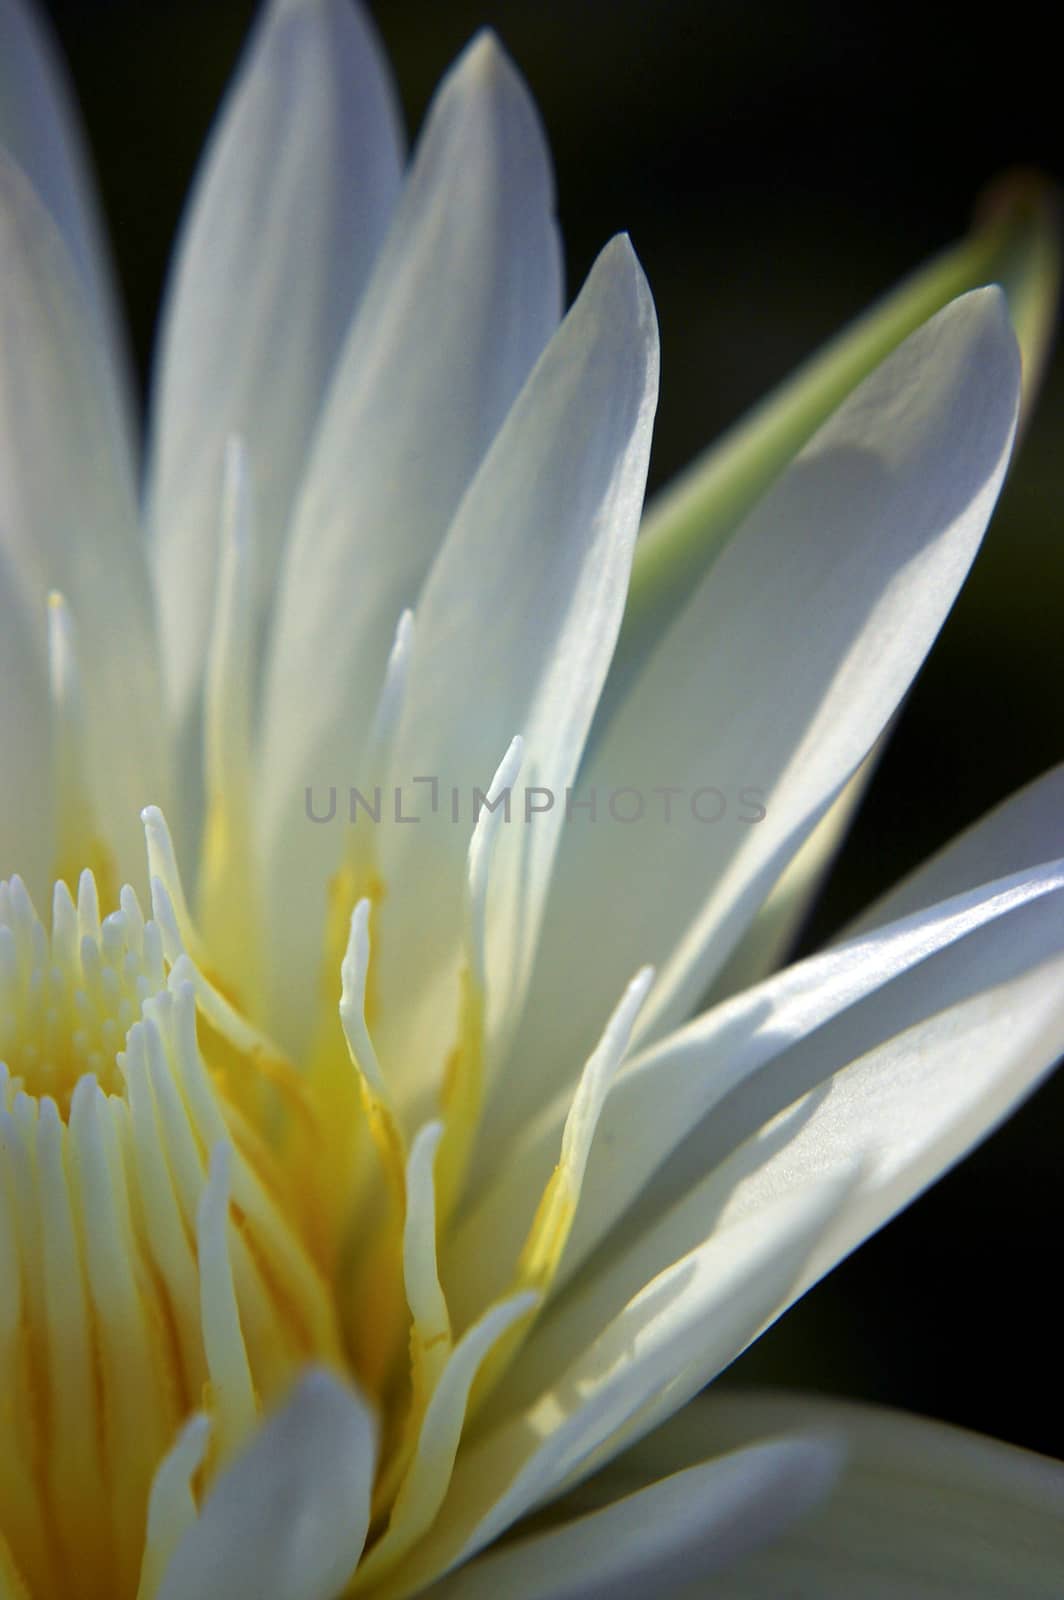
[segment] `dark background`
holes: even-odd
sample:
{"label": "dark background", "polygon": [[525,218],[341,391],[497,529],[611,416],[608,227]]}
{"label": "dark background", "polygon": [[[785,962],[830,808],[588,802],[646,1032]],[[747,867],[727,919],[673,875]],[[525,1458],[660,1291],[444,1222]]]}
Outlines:
{"label": "dark background", "polygon": [[[371,6],[394,62],[409,128],[416,128],[437,78],[480,23],[493,24],[532,85],[554,148],[572,289],[610,233],[628,228],[654,287],[663,334],[663,382],[652,479],[660,483],[817,345],[911,267],[962,232],[981,187],[1017,162],[1061,173],[1059,66],[1032,5],[1014,4],[991,25],[955,8],[650,0],[380,0]],[[735,1368],[737,1375],[880,1398],[1064,1456],[1057,1312],[1064,1073],[987,1144],[812,1293]],[[968,821],[1061,757],[1064,565],[1064,366],[1058,358],[975,572],[922,676],[802,946],[807,948]],[[183,191],[253,8],[249,0],[56,0],[50,8],[78,85],[102,181],[142,373],[147,367],[155,307]]]}

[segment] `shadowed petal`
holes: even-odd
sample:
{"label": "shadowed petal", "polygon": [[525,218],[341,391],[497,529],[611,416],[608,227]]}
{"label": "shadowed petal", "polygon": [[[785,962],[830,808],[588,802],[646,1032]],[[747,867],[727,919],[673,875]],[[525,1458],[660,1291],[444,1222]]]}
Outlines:
{"label": "shadowed petal", "polygon": [[[1064,1048],[1064,954],[1062,940],[1064,892],[1058,889],[1026,902],[946,948],[796,1042],[733,1089],[675,1151],[613,1233],[533,1331],[520,1364],[493,1399],[492,1417],[523,1406],[566,1369],[574,1352],[602,1334],[644,1284],[710,1234],[710,1240],[755,1220],[765,1207],[795,1205],[833,1179],[854,1183],[845,1203],[824,1228],[796,1282],[795,1297],[886,1222],[1004,1119],[1055,1063]],[[659,1401],[660,1418],[699,1390],[708,1375],[697,1361],[686,1371],[674,1370],[672,1391]]]}
{"label": "shadowed petal", "polygon": [[[656,649],[605,727],[594,731],[578,784],[601,795],[632,785],[650,799],[657,785],[678,785],[682,794],[667,822],[660,807],[635,826],[572,823],[563,838],[528,1015],[501,1121],[514,1126],[546,1087],[545,1059],[570,1072],[625,971],[650,960],[660,973],[639,1026],[643,1038],[659,1035],[690,1011],[741,936],[770,887],[882,732],[940,628],[978,546],[1003,478],[1014,429],[1019,390],[1018,356],[999,291],[990,288],[958,300],[912,337],[845,402],[741,528]],[[762,791],[763,819],[742,821],[740,791],[749,784]],[[568,977],[578,962],[582,980],[575,989]],[[702,789],[704,797],[697,813],[689,798]],[[722,816],[716,794],[729,801]]]}
{"label": "shadowed petal", "polygon": [[[130,401],[125,338],[105,236],[78,111],[63,62],[46,21],[28,0],[0,0],[0,144],[23,170],[63,236],[105,344],[109,346],[124,404]],[[131,447],[137,432],[129,415]]]}
{"label": "shadowed petal", "polygon": [[[713,1592],[724,1600],[774,1600],[783,1593],[802,1600],[982,1600],[1055,1600],[1064,1590],[1064,1465],[946,1425],[888,1410],[797,1395],[740,1392],[708,1395],[640,1444],[626,1459],[632,1470],[655,1475],[694,1450],[732,1450],[781,1431],[827,1430],[843,1446],[845,1465],[833,1491],[809,1516],[719,1577]],[[694,1600],[699,1591],[680,1589],[677,1594]]]}
{"label": "shadowed petal", "polygon": [[504,1593],[510,1600],[641,1600],[650,1594],[661,1600],[680,1592],[705,1593],[704,1582],[751,1548],[758,1549],[785,1527],[803,1517],[828,1491],[839,1469],[839,1449],[830,1438],[805,1437],[762,1442],[696,1465],[679,1462],[640,1485],[635,1462],[592,1486],[593,1511],[581,1507],[581,1492],[551,1509],[549,1530],[515,1538],[460,1569],[432,1590],[442,1600],[493,1600]]}
{"label": "shadowed petal", "polygon": [[168,750],[154,633],[154,617],[120,405],[111,359],[63,240],[23,174],[0,153],[0,447],[0,554],[11,591],[16,593],[44,664],[48,592],[61,588],[78,631],[91,788],[101,832],[116,860],[118,881],[140,882],[144,858],[137,813],[144,802],[167,800]]}

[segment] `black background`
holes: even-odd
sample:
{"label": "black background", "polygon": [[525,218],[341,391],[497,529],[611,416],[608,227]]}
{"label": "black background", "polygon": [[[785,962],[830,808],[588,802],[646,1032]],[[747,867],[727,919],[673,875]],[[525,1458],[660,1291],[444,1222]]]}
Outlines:
{"label": "black background", "polygon": [[[651,480],[660,483],[804,356],[911,267],[963,231],[980,188],[1004,167],[1031,163],[1061,176],[1059,63],[1033,6],[1014,4],[979,23],[972,8],[676,1],[381,0],[371,7],[393,60],[409,128],[416,128],[438,76],[481,23],[494,26],[531,83],[554,148],[572,291],[609,234],[629,229],[654,287],[663,335],[662,395]],[[1064,1074],[973,1156],[820,1286],[734,1369],[737,1376],[880,1398],[1064,1456],[1057,1312]],[[961,826],[1062,756],[1062,597],[1064,593],[1064,370],[1058,359],[974,574],[916,688],[802,947],[806,949]],[[73,70],[93,143],[143,373],[170,239],[196,155],[254,7],[247,0],[56,0],[50,9]]]}

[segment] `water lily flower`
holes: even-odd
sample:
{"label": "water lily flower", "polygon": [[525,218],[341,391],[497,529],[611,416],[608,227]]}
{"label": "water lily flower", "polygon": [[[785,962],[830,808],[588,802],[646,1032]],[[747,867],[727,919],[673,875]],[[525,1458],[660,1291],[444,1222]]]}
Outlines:
{"label": "water lily flower", "polygon": [[369,22],[349,0],[274,0],[263,10],[211,138],[182,229],[164,306],[142,477],[108,269],[70,102],[45,28],[21,0],[0,0],[0,1280],[0,1595],[5,1600],[328,1600],[336,1594],[545,1597],[698,1592],[710,1572],[721,1594],[1060,1593],[1061,1469],[929,1424],[783,1397],[695,1398],[786,1307],[1009,1112],[1064,1048],[1064,769],[1015,797],[892,893],[831,948],[776,973],[780,944],[818,879],[878,745],[975,556],[1012,451],[1024,374],[1029,391],[1042,347],[1053,262],[1039,200],[1019,195],[875,312],[641,517],[659,372],[654,304],[630,243],[609,243],[565,316],[549,157],[527,90],[493,38],[476,38],[440,87],[405,173],[396,99]]}

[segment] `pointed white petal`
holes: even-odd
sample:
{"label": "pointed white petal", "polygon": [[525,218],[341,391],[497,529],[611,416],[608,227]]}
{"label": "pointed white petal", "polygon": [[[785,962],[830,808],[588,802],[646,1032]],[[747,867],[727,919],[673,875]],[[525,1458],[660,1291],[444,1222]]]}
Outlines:
{"label": "pointed white petal", "polygon": [[534,1328],[518,1370],[499,1387],[496,1407],[519,1407],[557,1374],[657,1271],[697,1243],[712,1225],[712,1240],[757,1217],[764,1206],[799,1205],[808,1186],[849,1179],[859,1163],[854,1189],[813,1250],[794,1292],[801,1293],[909,1202],[993,1128],[1026,1096],[1064,1050],[1064,892],[1056,890],[978,929],[802,1038],[728,1093],[669,1160],[615,1233],[610,1247],[596,1254],[567,1294]]}
{"label": "pointed white petal", "polygon": [[[1019,391],[1018,355],[999,291],[990,288],[962,298],[907,340],[839,409],[736,533],[609,718],[594,728],[579,787],[604,793],[634,785],[647,797],[647,819],[629,828],[610,820],[567,828],[547,913],[533,1003],[515,1077],[530,1086],[509,1096],[513,1122],[526,1115],[548,1058],[567,1068],[607,1007],[622,973],[647,960],[660,975],[639,1027],[650,1038],[687,1014],[737,942],[767,891],[880,735],[933,641],[971,562],[1001,484],[1013,436]],[[760,790],[764,818],[744,821],[742,790]],[[660,785],[680,786],[669,822],[652,792]],[[578,961],[581,981],[575,992],[569,978]]]}
{"label": "pointed white petal", "polygon": [[[308,942],[301,930],[335,862],[330,831],[307,827],[302,805],[306,786],[366,782],[357,766],[385,672],[396,616],[414,604],[455,508],[560,316],[561,268],[549,158],[539,120],[523,82],[492,36],[480,36],[440,86],[391,230],[338,364],[299,498],[281,580],[265,701],[262,795],[267,862],[287,921],[296,933],[294,961]],[[492,753],[493,762],[515,730],[511,725]]]}
{"label": "pointed white petal", "polygon": [[[725,1197],[723,1219],[741,1216],[764,1199],[835,1171],[856,1149],[866,1156],[868,1170],[844,1217],[821,1242],[805,1283],[812,1283],[921,1192],[1002,1121],[1056,1063],[1064,1050],[1064,896],[1055,894],[968,938],[963,944],[858,1009],[854,1030],[874,1024],[862,1055],[827,1083],[808,1090],[717,1169],[702,1198]],[[809,1045],[791,1054],[792,1092],[807,1085],[798,1055],[809,1061]],[[952,966],[955,972],[936,972],[937,1002],[926,994],[930,969]],[[926,1019],[906,1027],[914,997],[922,1001]],[[954,986],[970,996],[946,1008]],[[1010,948],[1001,950],[1002,927],[1010,929]],[[873,1044],[890,1026],[906,1030]],[[830,1056],[831,1040],[821,1036],[817,1041]],[[766,1161],[765,1151],[779,1145]]]}
{"label": "pointed white petal", "polygon": [[[1064,901],[1064,861],[975,890],[805,961],[719,1006],[630,1063],[609,1094],[600,1119],[558,1285],[571,1277],[656,1173],[668,1166],[670,1190],[680,1193],[673,1154],[723,1101],[795,1044],[967,935],[1048,894]],[[444,1259],[448,1283],[474,1281],[485,1296],[504,1279],[529,1221],[529,1210],[550,1174],[569,1099],[566,1092],[501,1155],[496,1147],[480,1192],[459,1224]],[[696,1184],[707,1169],[695,1167],[697,1145],[689,1141],[682,1170]]]}
{"label": "pointed white petal", "polygon": [[581,1490],[576,1493],[572,1510],[565,1501],[552,1509],[548,1531],[516,1537],[455,1572],[431,1591],[440,1600],[554,1600],[664,1600],[676,1594],[704,1593],[705,1580],[752,1549],[758,1549],[820,1502],[837,1476],[840,1450],[831,1439],[811,1437],[768,1441],[743,1448],[713,1460],[674,1466],[668,1474],[641,1484],[633,1464],[626,1472],[606,1473],[615,1496],[596,1509],[581,1513]]}
{"label": "pointed white petal", "polygon": [[845,1449],[845,1465],[834,1491],[802,1522],[719,1577],[713,1592],[724,1600],[775,1600],[783,1593],[823,1600],[967,1600],[1056,1600],[1064,1590],[1064,1465],[978,1435],[902,1413],[811,1397],[737,1392],[713,1394],[691,1406],[642,1443],[626,1458],[632,1470],[654,1475],[694,1448],[732,1451],[753,1439],[785,1431],[828,1430]]}
{"label": "pointed white petal", "polygon": [[288,1403],[265,1422],[246,1450],[213,1485],[194,1527],[183,1537],[166,1572],[157,1600],[332,1600],[359,1560],[366,1536],[375,1459],[375,1423],[365,1404],[353,1391],[322,1371],[303,1378]]}
{"label": "pointed white petal", "polygon": [[224,450],[232,433],[244,438],[257,486],[261,544],[259,612],[272,593],[282,536],[304,456],[345,328],[371,268],[398,189],[402,158],[393,94],[377,42],[363,9],[345,0],[270,0],[254,30],[204,157],[183,226],[163,314],[155,380],[148,510],[155,544],[167,678],[176,709],[184,718],[201,681],[212,608]]}
{"label": "pointed white petal", "polygon": [[27,176],[64,239],[102,337],[111,350],[124,398],[128,379],[123,328],[105,236],[78,111],[61,56],[41,11],[28,0],[0,0],[0,143]]}
{"label": "pointed white petal", "polygon": [[94,808],[106,841],[116,855],[120,881],[140,882],[143,858],[136,813],[148,799],[165,802],[166,760],[151,599],[136,513],[133,485],[113,369],[64,242],[24,176],[0,153],[0,328],[0,549],[7,579],[23,604],[44,663],[47,593],[62,589],[78,630]]}
{"label": "pointed white petal", "polygon": [[[389,935],[382,964],[382,1011],[442,970],[456,949],[472,789],[486,784],[514,729],[523,735],[524,754],[511,822],[500,830],[489,903],[487,958],[489,1007],[505,1006],[519,992],[529,962],[571,783],[615,640],[647,471],[658,367],[657,329],[648,287],[629,243],[618,238],[601,254],[578,300],[531,377],[461,506],[423,594],[394,768],[397,782],[414,773],[438,773],[445,793],[457,785],[464,815],[456,827],[447,808],[420,827],[388,830],[384,840],[390,893],[381,914]],[[449,1021],[445,1016],[437,1038],[419,1059],[425,1073],[436,1072]],[[551,809],[524,819],[532,785],[555,797]],[[388,967],[388,949],[402,951],[401,966]]]}

